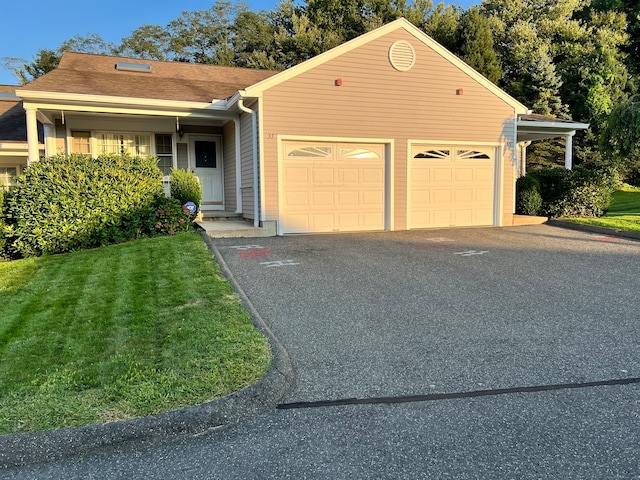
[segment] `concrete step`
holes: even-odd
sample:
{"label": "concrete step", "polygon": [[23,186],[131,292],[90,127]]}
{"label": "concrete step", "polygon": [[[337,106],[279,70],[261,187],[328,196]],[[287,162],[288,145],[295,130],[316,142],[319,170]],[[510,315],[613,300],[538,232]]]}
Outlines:
{"label": "concrete step", "polygon": [[230,220],[223,221],[200,221],[196,222],[207,234],[210,238],[238,238],[261,237],[275,236],[275,229],[272,225],[268,225],[261,227],[254,227],[253,224],[242,220]]}
{"label": "concrete step", "polygon": [[242,217],[240,213],[221,211],[208,211],[202,212],[202,210],[199,214],[198,221],[241,221]]}
{"label": "concrete step", "polygon": [[512,225],[516,226],[525,225],[530,225],[541,224],[547,222],[548,217],[538,216],[533,216],[513,214],[513,221]]}

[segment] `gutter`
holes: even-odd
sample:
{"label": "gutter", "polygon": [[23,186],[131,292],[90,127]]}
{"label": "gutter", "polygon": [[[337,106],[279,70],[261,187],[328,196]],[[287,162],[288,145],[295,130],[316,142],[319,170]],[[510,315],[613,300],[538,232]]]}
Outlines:
{"label": "gutter", "polygon": [[257,113],[243,104],[243,98],[239,98],[237,104],[239,109],[244,112],[251,114],[252,122],[252,150],[253,180],[254,214],[254,227],[259,227],[259,200],[258,177],[258,136]]}

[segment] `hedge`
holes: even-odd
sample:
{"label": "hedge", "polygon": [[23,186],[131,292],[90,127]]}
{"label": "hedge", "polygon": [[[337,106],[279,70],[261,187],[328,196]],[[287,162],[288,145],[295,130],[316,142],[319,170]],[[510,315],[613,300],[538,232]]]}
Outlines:
{"label": "hedge", "polygon": [[594,217],[603,215],[610,205],[611,195],[621,184],[620,174],[614,168],[606,167],[591,169],[587,169],[579,166],[570,171],[563,168],[545,168],[528,174],[517,181],[516,186],[516,212],[520,214],[533,215],[543,215],[553,217]]}
{"label": "hedge", "polygon": [[16,180],[17,186],[12,192],[8,205],[7,218],[10,247],[12,253],[22,256],[32,256],[65,252],[123,242],[149,233],[149,220],[155,204],[163,195],[161,180],[162,173],[157,166],[157,159],[153,157],[134,157],[127,155],[102,155],[95,159],[86,156],[73,154],[50,157],[33,163]]}

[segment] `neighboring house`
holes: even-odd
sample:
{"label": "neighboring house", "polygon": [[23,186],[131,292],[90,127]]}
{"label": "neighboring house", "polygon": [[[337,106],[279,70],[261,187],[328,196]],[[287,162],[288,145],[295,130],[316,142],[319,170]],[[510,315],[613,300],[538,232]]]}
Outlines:
{"label": "neighboring house", "polygon": [[278,72],[65,53],[59,67],[16,92],[24,100],[29,136],[29,161],[36,161],[40,154],[35,132],[38,120],[44,124],[46,154],[73,152],[91,154],[125,151],[140,155],[155,154],[163,171],[173,168],[190,168],[200,177],[204,190],[202,209],[233,212],[258,224],[275,223],[278,233],[396,230],[450,226],[509,225],[513,223],[516,178],[524,171],[524,147],[529,140],[565,136],[570,147],[571,134],[587,125],[531,115],[528,109],[402,18],[283,72]]}
{"label": "neighboring house", "polygon": [[[21,173],[27,162],[28,151],[27,144],[27,133],[25,113],[21,100],[15,95],[16,86],[0,85],[0,191],[14,186],[16,176]],[[38,154],[44,154],[44,145],[42,145],[42,130],[41,127],[38,136]]]}

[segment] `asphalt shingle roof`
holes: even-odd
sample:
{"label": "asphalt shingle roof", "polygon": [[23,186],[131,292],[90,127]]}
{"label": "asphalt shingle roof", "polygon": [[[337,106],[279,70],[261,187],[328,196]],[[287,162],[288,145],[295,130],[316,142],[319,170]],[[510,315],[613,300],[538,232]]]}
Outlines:
{"label": "asphalt shingle roof", "polygon": [[[226,99],[236,92],[278,73],[274,71],[176,62],[166,62],[69,52],[65,51],[58,68],[35,80],[23,88],[24,90],[140,98],[200,102],[211,102],[215,99]],[[151,65],[151,73],[118,70],[114,67],[119,62]]]}

